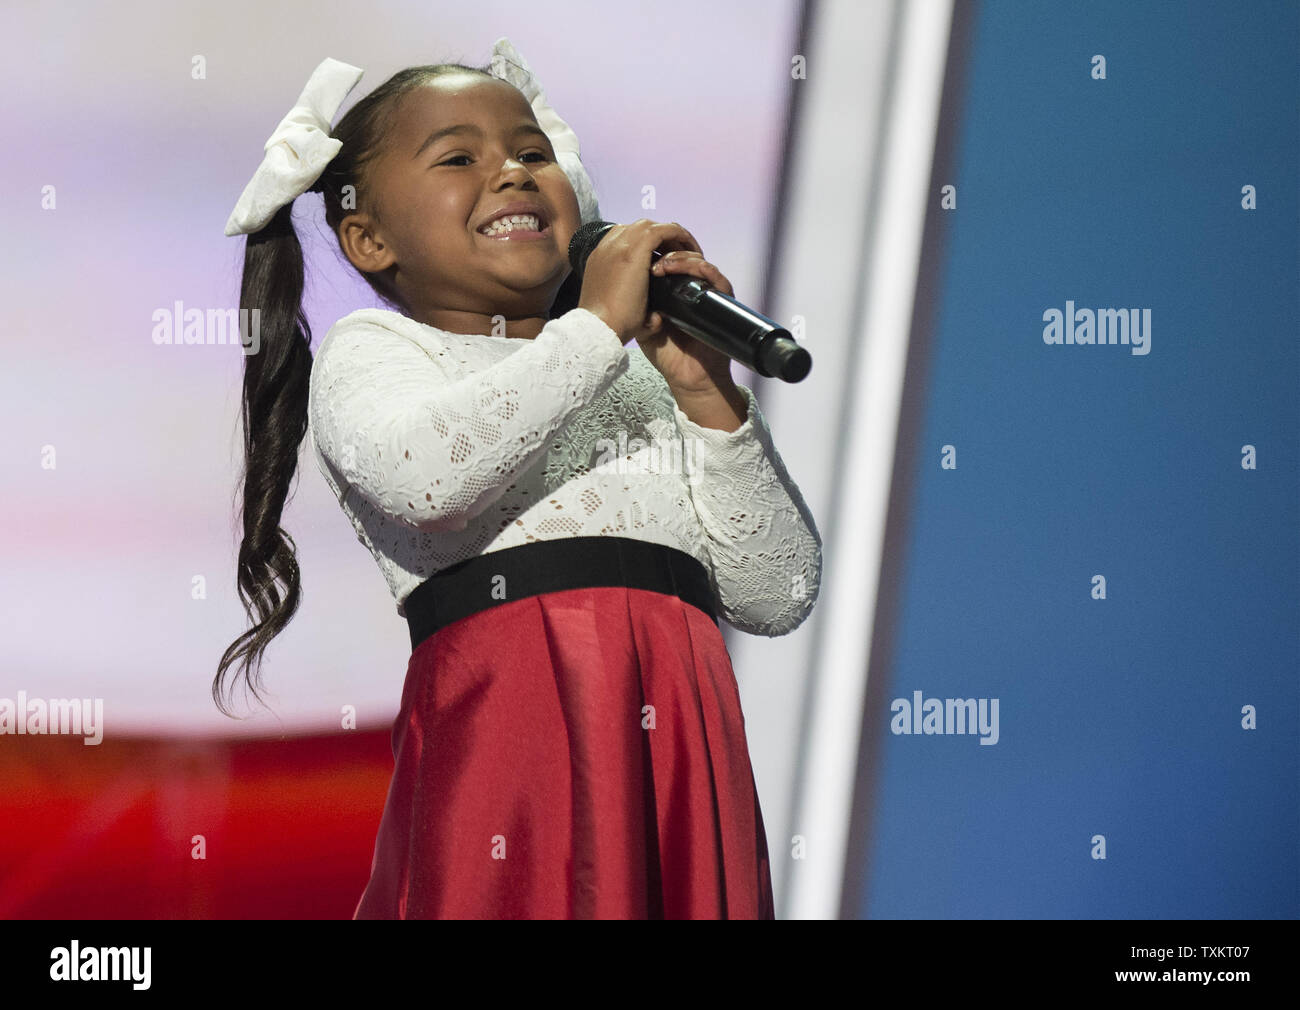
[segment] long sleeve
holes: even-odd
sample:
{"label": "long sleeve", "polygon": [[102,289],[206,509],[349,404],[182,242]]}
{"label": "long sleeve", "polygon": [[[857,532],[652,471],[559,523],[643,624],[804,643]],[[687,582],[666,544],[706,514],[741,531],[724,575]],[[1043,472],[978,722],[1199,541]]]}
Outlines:
{"label": "long sleeve", "polygon": [[518,341],[521,347],[484,370],[461,376],[446,349],[431,350],[411,337],[376,321],[363,321],[331,331],[318,352],[311,379],[309,414],[315,446],[334,473],[335,482],[345,483],[375,508],[407,525],[423,530],[460,530],[501,496],[520,471],[529,467],[545,450],[548,439],[570,415],[586,405],[628,368],[628,353],[613,330],[586,309],[575,309],[547,323],[535,339]]}
{"label": "long sleeve", "polygon": [[705,534],[723,618],[741,631],[773,637],[787,634],[799,626],[811,611],[820,589],[822,541],[810,511],[772,443],[770,431],[750,389],[738,385],[748,404],[746,420],[733,433],[694,424],[677,406],[674,411],[689,471],[688,481],[693,504]]}

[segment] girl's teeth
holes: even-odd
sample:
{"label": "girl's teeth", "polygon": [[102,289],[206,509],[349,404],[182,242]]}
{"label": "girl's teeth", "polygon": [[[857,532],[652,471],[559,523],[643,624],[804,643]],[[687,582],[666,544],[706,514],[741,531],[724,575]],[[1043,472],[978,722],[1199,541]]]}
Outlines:
{"label": "girl's teeth", "polygon": [[514,215],[499,219],[483,232],[486,236],[492,236],[518,230],[540,231],[540,223],[537,217],[533,215]]}

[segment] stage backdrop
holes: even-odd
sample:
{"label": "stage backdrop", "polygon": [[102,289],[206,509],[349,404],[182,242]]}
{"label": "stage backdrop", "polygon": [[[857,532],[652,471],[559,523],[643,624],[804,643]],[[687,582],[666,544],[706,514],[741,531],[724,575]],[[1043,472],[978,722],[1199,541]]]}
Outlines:
{"label": "stage backdrop", "polygon": [[[887,666],[870,686],[844,914],[875,917],[1294,918],[1297,914],[1297,678],[1300,655],[1300,526],[1297,445],[1300,380],[1297,238],[1297,6],[1293,2],[1171,4],[1108,0],[1086,4],[984,3],[976,8],[954,162],[937,170],[930,193],[947,241],[933,268],[942,282],[931,337],[912,349],[899,451],[905,498],[890,515],[898,577],[881,592]],[[971,700],[980,724],[962,733],[927,709],[950,698]],[[1126,333],[1128,343],[1100,344],[1101,321]]]}

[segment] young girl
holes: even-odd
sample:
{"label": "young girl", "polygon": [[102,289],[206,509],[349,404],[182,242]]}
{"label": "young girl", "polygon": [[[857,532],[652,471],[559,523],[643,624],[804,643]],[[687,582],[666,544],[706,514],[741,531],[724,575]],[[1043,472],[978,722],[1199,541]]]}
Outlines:
{"label": "young girl", "polygon": [[[683,227],[644,220],[613,228],[590,256],[580,287],[573,282],[566,249],[580,223],[600,216],[572,131],[550,108],[523,57],[503,38],[487,68],[445,64],[404,69],[354,106],[331,132],[328,122],[361,71],[327,59],[267,147],[267,156],[226,229],[248,235],[240,307],[261,309],[261,350],[246,357],[243,408],[246,454],[238,590],[254,626],[226,649],[212,691],[223,712],[223,679],[234,662],[256,696],[261,653],[296,611],[301,590],[293,540],[278,526],[300,444],[308,429],[319,468],[383,574],[410,629],[412,652],[392,737],[395,768],[357,918],[774,918],[767,843],[748,753],[739,693],[716,616],[743,631],[772,637],[793,631],[810,612],[820,584],[820,535],[775,448],[751,390],[733,383],[727,358],[646,311],[649,273],[693,275],[730,294],[731,286]],[[290,217],[293,197],[309,188],[323,193],[326,218],[348,260],[392,309],[359,309],[334,324],[313,357],[302,307],[303,259]]]}

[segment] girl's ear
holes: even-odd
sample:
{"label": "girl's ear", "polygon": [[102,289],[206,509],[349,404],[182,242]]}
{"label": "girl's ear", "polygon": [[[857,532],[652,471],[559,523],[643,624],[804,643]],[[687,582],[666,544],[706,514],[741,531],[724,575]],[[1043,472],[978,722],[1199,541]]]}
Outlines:
{"label": "girl's ear", "polygon": [[339,244],[352,265],[364,273],[375,273],[384,271],[396,261],[391,247],[378,234],[377,223],[368,213],[354,213],[344,218],[339,225]]}

